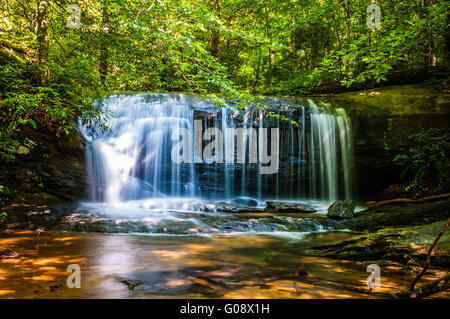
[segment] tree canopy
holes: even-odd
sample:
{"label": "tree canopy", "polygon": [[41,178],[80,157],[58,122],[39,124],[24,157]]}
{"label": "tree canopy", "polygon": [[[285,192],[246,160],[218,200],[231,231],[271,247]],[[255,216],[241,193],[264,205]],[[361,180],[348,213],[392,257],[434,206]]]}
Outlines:
{"label": "tree canopy", "polygon": [[383,82],[390,73],[415,69],[447,65],[450,50],[449,31],[449,1],[426,0],[420,1],[378,0],[376,4],[380,10],[380,24],[373,28],[374,10],[371,1],[308,0],[81,0],[76,3],[64,0],[0,0],[0,106],[1,110],[0,139],[0,155],[5,158],[12,154],[17,145],[14,135],[24,126],[45,127],[59,135],[70,133],[75,119],[80,118],[87,124],[101,121],[102,109],[94,101],[104,93],[113,90],[167,92],[174,91],[203,93],[218,100],[225,96],[245,98],[252,94],[295,95],[307,92],[309,88],[330,83],[351,87],[357,83]]}

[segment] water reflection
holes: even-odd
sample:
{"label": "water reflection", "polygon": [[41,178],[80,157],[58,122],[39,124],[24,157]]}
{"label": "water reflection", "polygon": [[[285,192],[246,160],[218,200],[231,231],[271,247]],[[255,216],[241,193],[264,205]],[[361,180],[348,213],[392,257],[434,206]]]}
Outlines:
{"label": "water reflection", "polygon": [[[52,232],[41,232],[39,252],[35,248],[36,232],[26,231],[19,232],[7,231],[0,235],[1,243],[5,243],[20,254],[19,258],[0,258],[0,298],[209,298],[368,298],[385,297],[387,292],[407,287],[413,275],[408,273],[403,273],[395,266],[382,268],[382,288],[374,294],[369,293],[366,286],[366,265],[352,262],[304,256],[303,252],[310,242],[307,237],[300,241],[268,236],[216,236],[211,238],[195,236],[160,236],[156,237],[95,234],[76,234]],[[82,289],[70,289],[65,285],[68,274],[66,270],[67,264],[80,264],[82,275]],[[348,237],[347,233],[323,233],[314,236],[314,245]],[[435,279],[431,274],[425,280]],[[450,297],[442,292],[441,297]]]}

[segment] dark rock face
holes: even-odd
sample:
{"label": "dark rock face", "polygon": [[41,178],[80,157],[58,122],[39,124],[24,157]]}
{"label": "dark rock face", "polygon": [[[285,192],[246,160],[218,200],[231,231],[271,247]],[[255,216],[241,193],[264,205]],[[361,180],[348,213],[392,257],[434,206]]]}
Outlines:
{"label": "dark rock face", "polygon": [[370,200],[381,199],[378,194],[391,185],[401,183],[401,169],[392,162],[393,158],[397,155],[408,150],[410,146],[409,136],[419,132],[423,129],[434,128],[442,128],[448,130],[448,124],[450,120],[450,94],[438,92],[422,86],[412,85],[380,88],[367,91],[339,94],[324,99],[335,107],[343,107],[351,119],[352,127],[352,135],[354,143],[354,171],[356,178],[357,199]]}
{"label": "dark rock face", "polygon": [[11,189],[26,193],[34,193],[43,192],[51,194],[62,200],[76,200],[84,197],[85,193],[85,169],[84,140],[77,132],[70,140],[58,139],[53,133],[46,131],[37,131],[26,128],[22,132],[21,154],[17,155],[14,161],[2,164],[0,171],[0,184]]}
{"label": "dark rock face", "polygon": [[[351,119],[354,150],[354,165],[353,170],[356,180],[357,199],[368,200],[380,199],[380,193],[390,185],[400,183],[400,169],[391,161],[395,155],[408,149],[408,136],[418,132],[423,128],[436,127],[447,128],[450,121],[450,95],[437,93],[417,86],[375,89],[371,92],[346,93],[323,98],[314,98],[315,102],[323,99],[334,108],[344,108]],[[22,151],[13,162],[1,164],[0,171],[0,184],[26,193],[46,192],[65,200],[75,200],[85,196],[85,168],[84,141],[79,135],[70,143],[59,140],[51,132],[37,131],[26,128],[23,132]],[[261,198],[309,198],[311,181],[306,169],[307,164],[299,157],[297,149],[299,130],[288,122],[272,117],[265,117],[265,127],[280,127],[280,164],[278,175],[270,175],[258,176],[258,165],[248,163],[243,171],[242,165],[232,164],[227,166],[235,172],[231,181],[236,189],[244,185],[245,189],[241,194],[254,194],[258,191],[256,185],[262,183]],[[223,165],[211,165],[198,167],[199,185],[202,194],[207,194],[212,198],[222,198],[226,192]],[[270,106],[270,110],[292,119],[298,119],[302,115],[300,105],[306,105],[307,99],[284,99],[270,98],[263,102]],[[212,105],[193,100],[194,118],[204,120],[208,118],[208,125],[221,121],[222,114]],[[222,188],[211,189],[211,175]],[[235,119],[237,127],[242,126],[243,118],[241,113]],[[254,111],[252,127],[258,127],[257,116],[258,112]],[[381,195],[386,199],[395,197],[392,193]],[[277,195],[272,187],[276,182],[278,186]],[[234,203],[251,207],[250,203]],[[308,122],[308,112],[305,112],[305,123]]]}
{"label": "dark rock face", "polygon": [[353,217],[355,208],[356,208],[356,203],[352,200],[346,200],[342,201],[338,201],[334,203],[329,207],[327,215],[328,218],[338,220],[345,219],[349,219]]}
{"label": "dark rock face", "polygon": [[[247,153],[244,165],[235,161],[235,163],[202,165],[196,165],[196,173],[198,177],[198,187],[201,194],[208,194],[208,198],[228,198],[245,194],[253,196],[259,193],[260,198],[274,198],[291,199],[301,197],[309,198],[311,192],[309,188],[310,182],[309,168],[311,165],[300,158],[298,148],[301,130],[288,121],[283,121],[275,117],[266,116],[270,111],[287,118],[298,121],[302,113],[302,108],[307,102],[303,99],[278,99],[272,98],[263,101],[270,108],[261,112],[265,128],[279,128],[279,167],[276,174],[259,174],[259,164],[251,163]],[[193,114],[194,120],[202,120],[203,128],[217,127],[222,128],[223,113],[212,107],[194,108]],[[232,120],[235,128],[244,128],[244,116],[246,113],[247,121],[246,128],[252,128],[256,130],[260,127],[259,110],[255,109],[250,112],[228,113],[228,120]],[[310,123],[309,112],[305,111],[305,123]],[[243,202],[235,203],[239,205],[252,206]],[[209,142],[203,141],[202,149]],[[226,189],[226,185],[232,185],[231,189]],[[311,129],[307,124],[306,133]],[[319,166],[318,160],[314,165]]]}
{"label": "dark rock face", "polygon": [[[401,169],[393,163],[393,157],[408,150],[410,146],[409,136],[429,128],[442,128],[447,129],[450,121],[450,94],[437,92],[425,87],[415,85],[379,88],[368,91],[338,94],[327,97],[312,98],[317,103],[324,102],[330,105],[332,109],[343,108],[351,119],[354,161],[352,169],[355,179],[355,190],[354,198],[365,201],[381,199],[380,193],[391,185],[401,183]],[[264,117],[264,127],[280,127],[280,157],[279,178],[276,182],[273,176],[264,176],[263,185],[278,184],[280,194],[284,194],[288,198],[293,198],[299,195],[306,197],[310,196],[308,185],[311,181],[304,168],[308,163],[302,162],[297,153],[290,151],[292,145],[298,145],[298,130],[287,122],[273,117]],[[284,99],[268,98],[262,102],[269,106],[269,110],[284,116],[290,119],[297,120],[301,117],[301,106],[307,105],[307,99]],[[222,114],[212,107],[206,107],[194,110],[195,119],[207,119],[211,122],[222,120]],[[249,188],[249,192],[254,191],[253,185],[257,182],[251,176],[257,176],[257,166],[253,173],[249,174],[246,183]],[[270,187],[262,190],[262,196],[273,197]],[[242,113],[233,118],[239,127],[243,122]],[[306,124],[310,112],[306,111],[305,116]],[[253,115],[253,120],[258,119],[256,110]],[[238,172],[237,176],[240,176],[239,167],[235,167]],[[252,123],[253,127],[257,127],[258,123]],[[212,192],[205,188],[205,193]],[[305,125],[308,134],[309,126]],[[298,183],[300,175],[301,183]],[[220,176],[218,171],[216,175]]]}

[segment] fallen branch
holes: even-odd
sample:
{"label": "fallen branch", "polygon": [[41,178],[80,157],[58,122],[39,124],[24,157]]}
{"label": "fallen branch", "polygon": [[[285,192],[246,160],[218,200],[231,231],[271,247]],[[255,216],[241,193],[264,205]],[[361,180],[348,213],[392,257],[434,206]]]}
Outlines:
{"label": "fallen branch", "polygon": [[420,199],[400,198],[382,201],[376,202],[368,202],[366,203],[367,207],[375,207],[393,204],[410,204],[423,203],[441,199],[449,198],[450,197],[450,193],[446,193],[446,194],[437,195],[425,197]]}
{"label": "fallen branch", "polygon": [[11,249],[9,246],[3,243],[3,244],[7,249],[13,253],[12,255],[8,256],[5,257],[7,258],[16,258],[20,256],[20,254]]}
{"label": "fallen branch", "polygon": [[443,235],[446,231],[449,226],[450,222],[450,217],[440,232],[434,240],[428,251],[427,256],[426,263],[423,269],[412,282],[410,288],[411,293],[415,290],[415,286],[416,284],[422,277],[425,274],[429,267],[431,259],[431,256],[432,252],[439,240]]}
{"label": "fallen branch", "polygon": [[450,288],[450,274],[449,274],[439,279],[426,284],[421,287],[416,288],[414,292],[412,292],[409,290],[405,290],[399,291],[394,293],[393,296],[397,298],[414,298],[419,299],[427,297],[434,294],[438,292],[444,291]]}
{"label": "fallen branch", "polygon": [[450,222],[449,218],[446,223],[437,236],[434,240],[428,251],[427,256],[426,263],[423,269],[416,277],[412,282],[409,290],[404,290],[395,292],[391,295],[396,298],[415,298],[420,299],[429,296],[438,292],[446,290],[450,288],[450,273],[439,279],[423,285],[422,287],[416,287],[416,283],[419,281],[429,268],[431,257],[432,252],[434,248],[449,226]]}
{"label": "fallen branch", "polygon": [[438,292],[443,291],[450,288],[450,274],[447,275],[439,279],[432,282],[428,283],[421,287],[417,288],[415,292],[411,295],[411,297],[416,298],[423,298],[429,296]]}

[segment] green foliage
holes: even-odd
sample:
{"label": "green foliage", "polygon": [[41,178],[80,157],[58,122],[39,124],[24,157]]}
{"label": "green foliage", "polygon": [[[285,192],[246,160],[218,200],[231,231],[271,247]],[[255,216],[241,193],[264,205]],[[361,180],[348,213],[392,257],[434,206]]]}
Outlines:
{"label": "green foliage", "polygon": [[1,213],[0,214],[0,225],[5,222],[6,222],[7,218],[7,213],[3,212]]}
{"label": "green foliage", "polygon": [[394,158],[394,162],[403,168],[403,177],[409,176],[412,178],[412,182],[406,190],[415,190],[416,196],[420,196],[424,190],[424,185],[431,183],[439,187],[440,191],[446,191],[450,190],[450,134],[447,133],[443,134],[440,130],[434,129],[415,134],[409,137],[413,144],[408,153],[399,155]]}
{"label": "green foliage", "polygon": [[[450,1],[414,1],[380,0],[376,2],[381,8],[381,29],[370,29],[365,22],[370,14],[366,10],[371,1],[311,0],[300,1],[292,0],[269,1],[251,0],[174,0],[153,1],[131,0],[87,0],[79,3],[82,15],[80,29],[68,29],[65,24],[69,15],[65,10],[71,2],[48,0],[47,4],[48,44],[49,57],[43,67],[49,69],[53,84],[61,83],[58,93],[73,86],[72,79],[77,79],[76,86],[93,89],[101,83],[113,90],[180,91],[221,94],[228,96],[239,95],[246,91],[261,93],[299,93],[301,89],[330,82],[336,82],[348,86],[369,81],[382,82],[392,72],[447,64],[446,32],[448,28],[447,13]],[[42,44],[36,34],[36,1],[0,0],[0,35],[9,53],[19,60],[37,60],[37,50]]]}
{"label": "green foliage", "polygon": [[52,132],[57,136],[68,135],[72,132],[79,118],[84,124],[101,123],[103,112],[98,104],[93,103],[95,95],[90,98],[85,89],[81,89],[74,83],[82,78],[73,79],[69,69],[65,70],[64,80],[56,73],[48,87],[40,86],[31,84],[29,79],[34,77],[38,72],[34,66],[14,64],[0,65],[0,92],[1,96],[0,103],[0,158],[7,160],[13,159],[17,153],[20,145],[18,136],[22,128],[26,126],[35,129],[46,129]]}
{"label": "green foliage", "polygon": [[[381,8],[381,29],[371,29],[366,25],[368,1],[316,0],[289,0],[271,1],[249,0],[171,0],[153,1],[131,0],[85,0],[78,3],[81,10],[81,28],[68,28],[66,24],[70,14],[65,10],[72,1],[64,0],[0,0],[0,159],[7,160],[14,158],[20,146],[20,132],[25,127],[51,130],[57,137],[70,135],[78,120],[88,127],[100,124],[107,111],[102,109],[99,97],[113,90],[166,92],[177,91],[201,93],[207,96],[219,106],[230,107],[225,100],[239,97],[245,103],[254,100],[252,94],[298,94],[309,88],[329,83],[347,86],[369,82],[383,82],[393,72],[447,64],[447,14],[450,1],[414,1],[380,0],[376,2]],[[38,2],[45,9],[39,18]]]}

